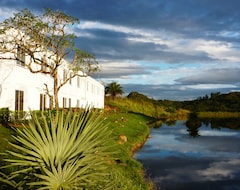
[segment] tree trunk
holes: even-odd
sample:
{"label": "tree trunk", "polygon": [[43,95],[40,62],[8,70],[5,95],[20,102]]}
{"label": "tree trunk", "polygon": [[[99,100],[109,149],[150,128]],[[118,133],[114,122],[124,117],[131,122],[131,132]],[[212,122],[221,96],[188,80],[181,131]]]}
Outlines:
{"label": "tree trunk", "polygon": [[54,75],[53,79],[54,77],[54,98],[53,96],[54,102],[54,107],[57,111],[59,109],[58,94],[58,73],[59,72],[55,71]]}

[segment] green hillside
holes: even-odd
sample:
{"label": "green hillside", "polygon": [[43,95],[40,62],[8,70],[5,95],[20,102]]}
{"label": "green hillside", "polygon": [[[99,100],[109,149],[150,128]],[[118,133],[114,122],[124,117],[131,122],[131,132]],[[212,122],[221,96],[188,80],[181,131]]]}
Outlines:
{"label": "green hillside", "polygon": [[209,98],[208,96],[200,97],[198,99],[191,101],[187,101],[181,102],[181,108],[191,110],[189,111],[204,112],[239,112],[240,110],[240,92],[230,92],[232,93],[225,94],[215,93],[211,93],[211,95]]}
{"label": "green hillside", "polygon": [[137,92],[131,92],[127,97],[121,98],[111,99],[113,98],[106,97],[105,102],[105,108],[110,107],[115,108],[124,112],[129,112],[136,113],[151,117],[157,119],[168,119],[175,120],[179,119],[179,120],[183,119],[187,119],[187,118],[189,111],[182,109],[181,107],[177,108],[175,104],[167,105],[160,102],[160,101],[149,98],[146,96]]}

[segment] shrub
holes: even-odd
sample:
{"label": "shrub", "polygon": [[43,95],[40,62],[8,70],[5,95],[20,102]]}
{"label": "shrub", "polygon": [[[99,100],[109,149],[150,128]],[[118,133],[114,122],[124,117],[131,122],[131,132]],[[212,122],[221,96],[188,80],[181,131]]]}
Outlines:
{"label": "shrub", "polygon": [[7,108],[1,108],[0,111],[0,123],[7,123],[9,120],[9,109]]}
{"label": "shrub", "polygon": [[79,113],[74,113],[70,111],[66,113],[60,111],[55,113],[49,111],[48,115],[42,113],[41,116],[32,112],[32,118],[28,125],[21,128],[16,129],[17,134],[14,138],[16,143],[9,143],[15,149],[6,151],[6,164],[5,168],[16,168],[8,174],[1,173],[1,181],[6,183],[6,186],[11,186],[17,189],[62,189],[108,189],[113,185],[110,179],[110,168],[115,150],[111,138],[111,132],[103,122],[102,117],[97,112],[87,111]]}

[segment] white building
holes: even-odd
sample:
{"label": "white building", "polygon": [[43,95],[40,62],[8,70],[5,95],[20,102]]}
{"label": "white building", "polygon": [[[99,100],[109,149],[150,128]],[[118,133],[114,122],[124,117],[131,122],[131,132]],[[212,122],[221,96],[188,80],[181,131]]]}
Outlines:
{"label": "white building", "polygon": [[[53,94],[53,78],[48,75],[40,73],[34,74],[29,71],[24,65],[23,63],[15,60],[0,60],[0,108],[9,108],[9,110],[16,111],[43,110],[50,107],[51,103],[51,98],[47,95],[46,90],[45,84],[47,84],[50,94]],[[63,86],[60,90],[58,94],[59,106],[61,108],[73,108],[90,106],[96,108],[104,108],[104,86],[100,83],[89,76],[83,77],[76,76]],[[64,72],[68,69],[62,65],[58,71],[60,82],[64,77]],[[68,64],[66,61],[65,66]]]}

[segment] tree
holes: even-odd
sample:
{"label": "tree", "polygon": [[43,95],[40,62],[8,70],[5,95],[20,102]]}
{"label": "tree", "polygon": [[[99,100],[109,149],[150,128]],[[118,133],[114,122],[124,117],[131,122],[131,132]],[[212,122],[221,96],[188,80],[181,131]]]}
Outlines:
{"label": "tree", "polygon": [[[49,86],[45,84],[46,93],[53,99],[53,106],[57,109],[59,108],[58,97],[58,93],[61,87],[65,85],[68,81],[77,76],[86,76],[90,73],[94,72],[98,70],[98,64],[95,57],[88,53],[83,51],[76,47],[74,41],[76,37],[74,34],[70,34],[67,29],[79,23],[78,19],[65,14],[59,11],[54,11],[50,9],[45,10],[42,15],[35,15],[27,9],[17,12],[13,17],[11,17],[0,24],[0,33],[2,37],[0,40],[0,59],[16,60],[29,69],[30,72],[35,73],[41,73],[49,75],[53,78],[53,92],[50,92]],[[67,65],[67,73],[66,71],[62,80],[59,76],[59,68],[65,66]],[[66,64],[66,59],[70,59],[69,64]]]}
{"label": "tree", "polygon": [[114,99],[116,96],[121,95],[124,93],[122,88],[121,85],[115,82],[113,82],[109,84],[108,85],[105,89],[106,96],[107,95],[109,95]]}

